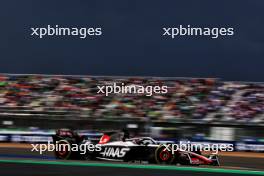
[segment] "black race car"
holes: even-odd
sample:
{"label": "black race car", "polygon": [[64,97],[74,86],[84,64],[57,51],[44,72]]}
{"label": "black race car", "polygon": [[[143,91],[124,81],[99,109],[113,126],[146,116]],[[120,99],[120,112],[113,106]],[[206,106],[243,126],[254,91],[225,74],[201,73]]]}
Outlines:
{"label": "black race car", "polygon": [[172,152],[169,147],[166,147],[166,145],[160,143],[149,137],[130,138],[129,134],[126,130],[118,132],[113,131],[111,132],[105,132],[99,140],[86,140],[75,132],[70,130],[65,129],[61,129],[56,131],[56,133],[53,137],[53,143],[59,145],[63,144],[71,147],[82,146],[87,146],[92,145],[96,147],[85,148],[88,149],[84,152],[79,150],[72,150],[68,148],[64,148],[59,150],[55,150],[55,154],[56,158],[61,159],[74,159],[97,160],[108,160],[112,161],[135,162],[140,162],[144,161],[149,163],[166,164],[196,165],[212,165],[219,166],[218,156],[214,155],[206,156],[201,155],[200,151],[185,151],[177,150],[176,152]]}

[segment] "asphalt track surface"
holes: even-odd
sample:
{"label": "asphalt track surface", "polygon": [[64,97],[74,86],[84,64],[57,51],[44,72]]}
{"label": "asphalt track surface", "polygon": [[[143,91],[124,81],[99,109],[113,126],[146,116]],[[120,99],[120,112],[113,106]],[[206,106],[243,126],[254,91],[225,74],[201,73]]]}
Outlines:
{"label": "asphalt track surface", "polygon": [[52,153],[44,153],[42,156],[37,153],[32,153],[30,149],[20,148],[0,148],[0,176],[85,176],[156,176],[191,176],[195,175],[200,176],[220,176],[224,175],[228,176],[239,175],[264,175],[264,158],[250,157],[221,156],[220,159],[221,167],[193,167],[171,166],[140,164],[131,164],[104,162],[97,161],[93,162],[89,161],[73,161],[55,160]]}

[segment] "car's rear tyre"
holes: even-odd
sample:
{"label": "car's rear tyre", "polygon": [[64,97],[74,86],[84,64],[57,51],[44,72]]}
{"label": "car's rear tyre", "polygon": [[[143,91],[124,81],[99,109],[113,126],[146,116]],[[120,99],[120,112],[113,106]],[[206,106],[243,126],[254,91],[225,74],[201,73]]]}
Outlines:
{"label": "car's rear tyre", "polygon": [[174,160],[174,155],[171,150],[172,149],[168,150],[165,146],[161,146],[157,148],[155,152],[155,160],[157,164],[172,164]]}
{"label": "car's rear tyre", "polygon": [[70,158],[72,154],[71,149],[71,145],[69,141],[65,140],[59,140],[56,144],[57,148],[55,150],[55,155],[57,159],[62,159],[67,160],[65,159],[70,159]]}

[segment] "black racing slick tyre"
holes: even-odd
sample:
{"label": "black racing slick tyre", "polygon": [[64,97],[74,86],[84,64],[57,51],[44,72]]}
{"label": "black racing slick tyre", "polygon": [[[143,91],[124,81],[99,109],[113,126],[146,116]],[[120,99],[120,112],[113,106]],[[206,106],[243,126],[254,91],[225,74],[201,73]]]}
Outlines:
{"label": "black racing slick tyre", "polygon": [[155,160],[157,164],[172,164],[174,160],[175,157],[174,154],[173,154],[171,149],[169,150],[164,146],[160,146],[156,149],[155,154]]}
{"label": "black racing slick tyre", "polygon": [[71,149],[71,145],[69,141],[65,140],[60,140],[56,143],[56,147],[54,153],[55,151],[55,157],[58,159],[62,159],[67,160],[65,159],[70,159],[72,154]]}

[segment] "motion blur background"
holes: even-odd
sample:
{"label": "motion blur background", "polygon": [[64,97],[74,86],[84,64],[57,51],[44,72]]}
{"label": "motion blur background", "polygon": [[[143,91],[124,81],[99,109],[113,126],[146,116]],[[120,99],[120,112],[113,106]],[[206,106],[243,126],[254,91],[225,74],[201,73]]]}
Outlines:
{"label": "motion blur background", "polygon": [[[148,0],[116,0],[112,1],[104,0],[91,1],[47,0],[43,1],[35,0],[22,1],[14,0],[0,1],[0,19],[1,23],[0,32],[0,59],[1,63],[0,72],[13,74],[0,74],[0,140],[7,142],[47,142],[56,128],[66,127],[80,130],[87,135],[100,135],[100,130],[128,128],[136,135],[150,135],[156,138],[166,140],[187,140],[209,142],[228,142],[236,144],[236,150],[257,151],[264,151],[263,137],[264,119],[263,115],[264,105],[263,89],[264,61],[264,37],[263,32],[264,2],[260,0],[222,0],[217,3],[210,0],[198,1],[194,0],[178,1],[171,0],[155,2]],[[169,93],[165,95],[157,95],[150,97],[129,95],[125,96],[114,95],[107,97],[96,93],[96,86],[107,82],[124,82],[128,84],[157,85],[168,85]],[[231,37],[214,39],[203,37],[182,37],[174,40],[163,38],[163,27],[173,27],[181,24],[202,27],[234,27],[235,35]],[[32,37],[30,27],[43,27],[56,24],[67,27],[102,27],[103,35],[97,38],[80,39],[69,37],[59,38],[49,37],[42,39]],[[21,73],[77,75],[108,75],[110,77],[82,76],[15,75]],[[132,76],[130,77],[113,77],[109,75]],[[209,79],[196,79],[191,77],[211,78]],[[145,77],[155,75],[159,77]]]}
{"label": "motion blur background", "polygon": [[[88,137],[97,137],[105,130],[119,130],[126,128],[135,136],[151,136],[160,140],[180,141],[185,140],[196,142],[233,143],[236,150],[249,151],[264,151],[264,88],[262,83],[234,82],[228,82],[210,78],[205,79],[189,78],[121,77],[65,76],[56,75],[52,76],[44,75],[0,75],[0,114],[2,131],[0,131],[0,140],[6,142],[44,142],[51,141],[50,135],[54,134],[54,130],[60,128],[67,128],[78,130]],[[110,85],[114,83],[122,83],[126,85],[161,86],[168,85],[168,93],[150,96],[130,94],[112,94],[108,96],[98,93],[97,85]]]}

